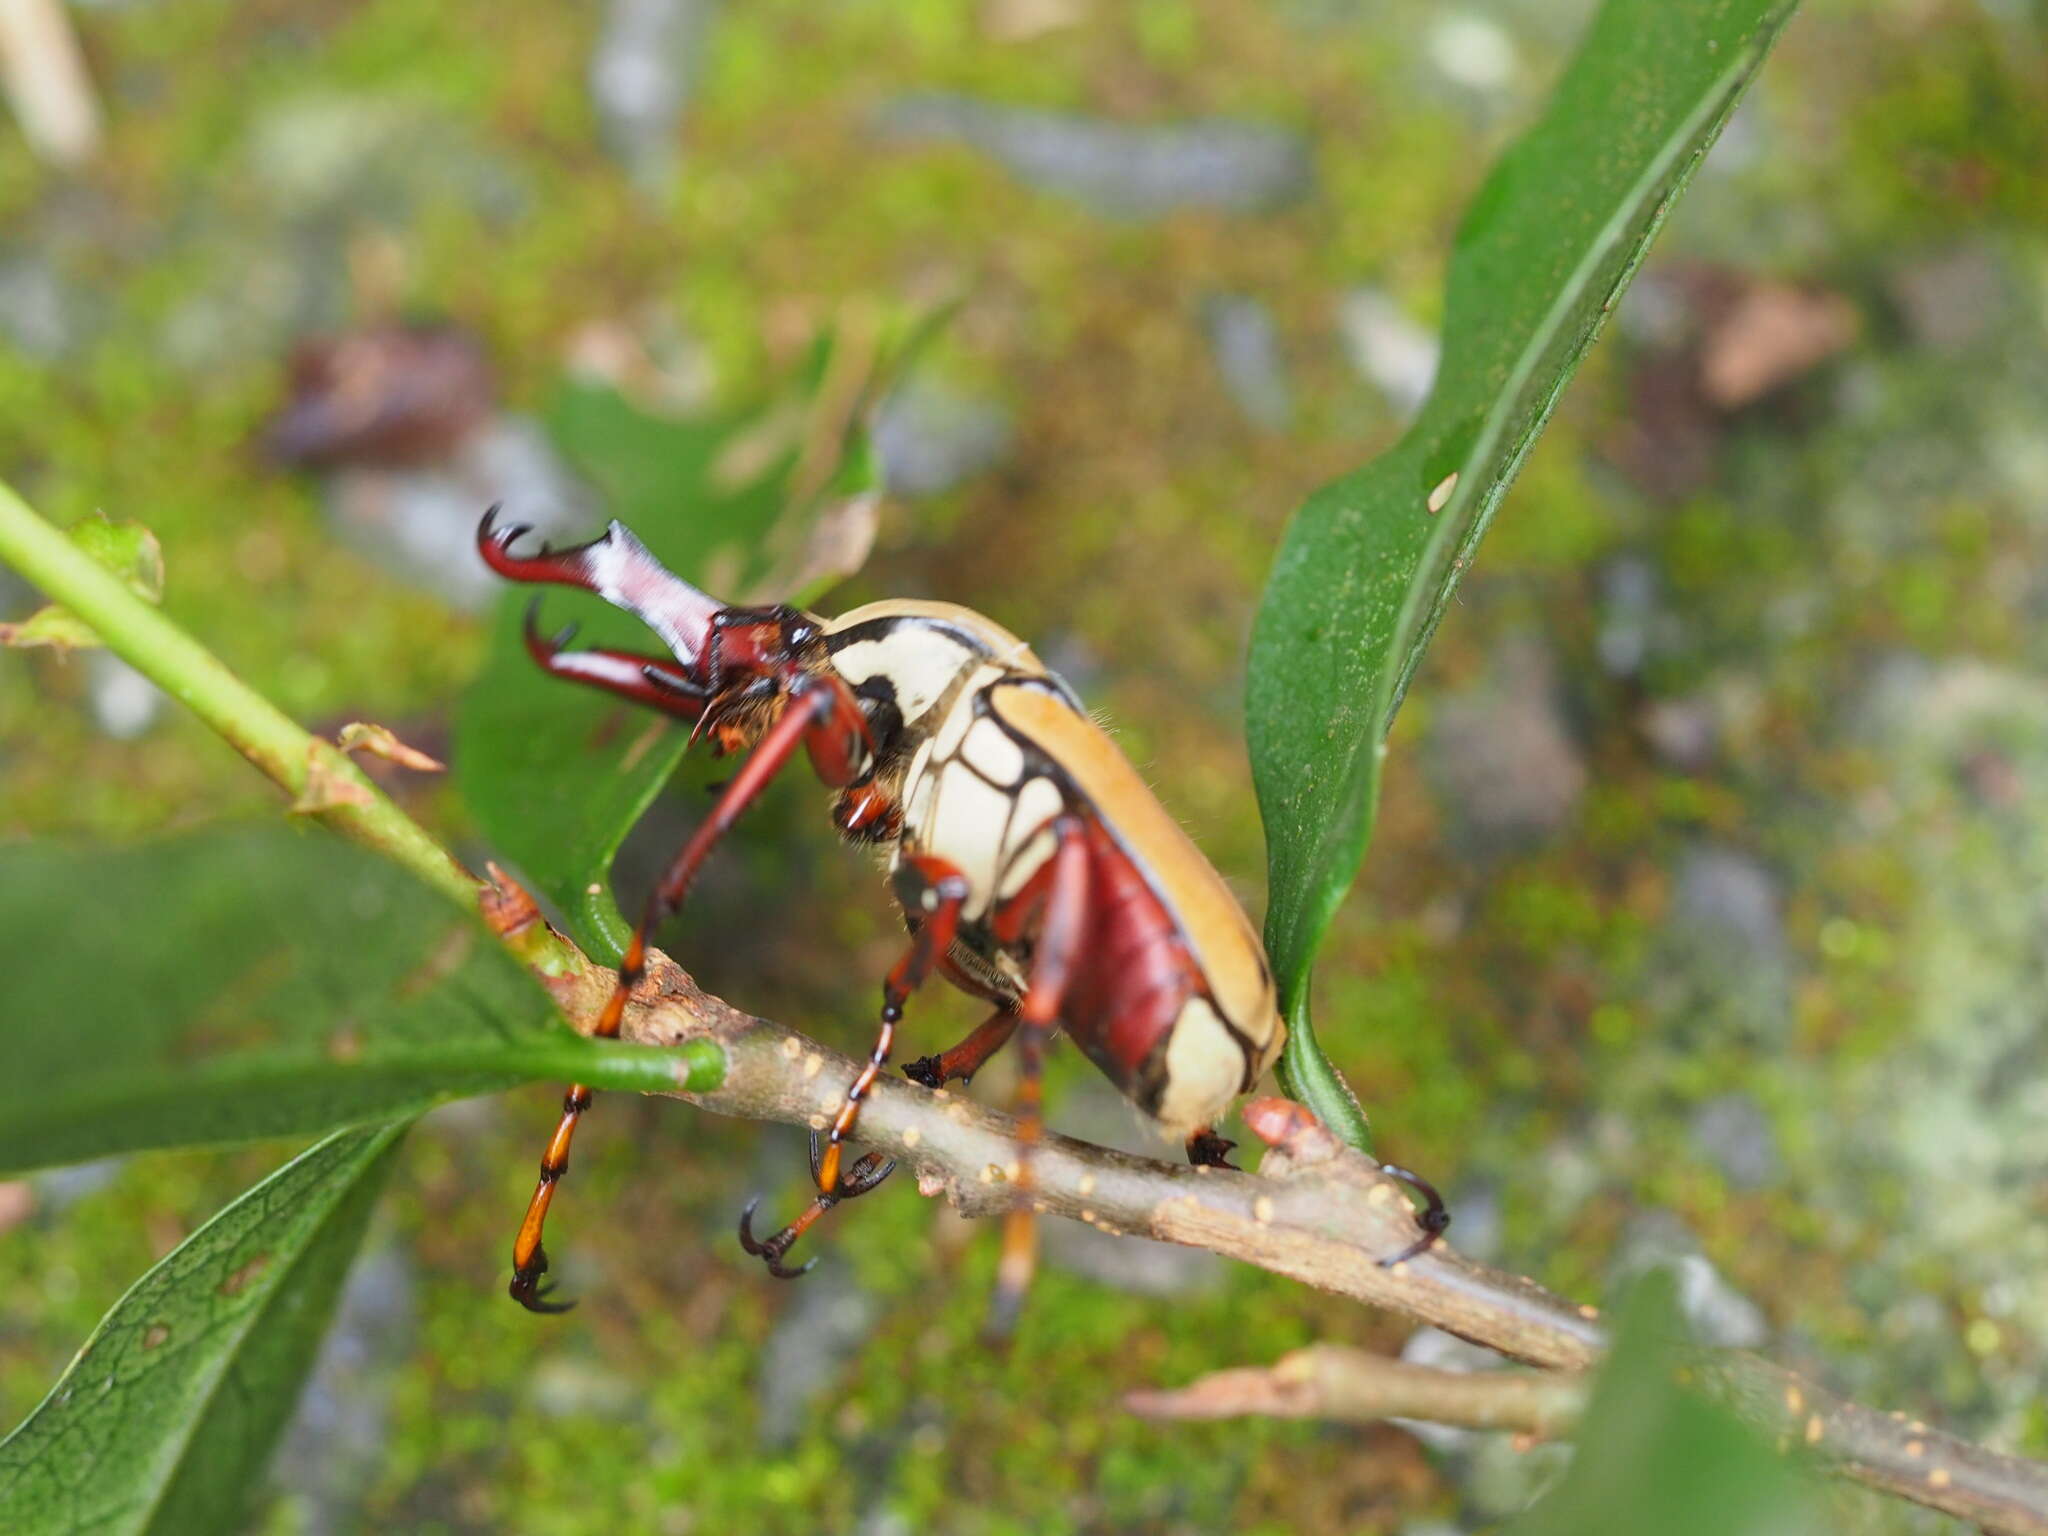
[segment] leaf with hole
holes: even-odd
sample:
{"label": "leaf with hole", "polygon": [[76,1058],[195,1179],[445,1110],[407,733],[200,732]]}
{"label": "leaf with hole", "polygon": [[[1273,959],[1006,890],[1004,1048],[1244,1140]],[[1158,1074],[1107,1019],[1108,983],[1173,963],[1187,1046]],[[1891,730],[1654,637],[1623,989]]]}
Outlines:
{"label": "leaf with hole", "polygon": [[1364,1117],[1316,1043],[1308,1011],[1308,972],[1329,923],[1353,881],[1374,822],[1385,737],[1402,696],[1513,476],[1671,208],[1764,60],[1795,0],[1606,0],[1538,122],[1495,165],[1464,218],[1448,270],[1441,370],[1418,420],[1389,452],[1315,493],[1294,519],[1279,550],[1255,624],[1248,670],[1247,727],[1270,862],[1266,936],[1292,1030],[1282,1068],[1284,1083],[1348,1138],[1365,1145]]}
{"label": "leaf with hole", "polygon": [[148,1272],[108,1313],[40,1406],[0,1446],[0,1504],[10,1536],[66,1536],[86,1530],[111,1536],[166,1536],[242,1529],[276,1438],[288,1422],[405,1125],[397,1123],[340,1132],[307,1151],[236,1200]]}

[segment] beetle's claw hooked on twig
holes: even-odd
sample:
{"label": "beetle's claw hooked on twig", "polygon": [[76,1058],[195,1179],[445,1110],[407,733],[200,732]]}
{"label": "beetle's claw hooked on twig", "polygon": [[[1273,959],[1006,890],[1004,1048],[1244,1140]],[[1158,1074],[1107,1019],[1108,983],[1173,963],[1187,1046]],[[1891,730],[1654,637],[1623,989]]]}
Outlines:
{"label": "beetle's claw hooked on twig", "polygon": [[1450,1225],[1451,1216],[1443,1199],[1432,1184],[1407,1169],[1388,1163],[1380,1164],[1380,1172],[1409,1186],[1424,1198],[1425,1206],[1416,1215],[1417,1223],[1422,1230],[1422,1235],[1399,1253],[1379,1261],[1380,1268],[1390,1268],[1414,1258],[1433,1246]]}

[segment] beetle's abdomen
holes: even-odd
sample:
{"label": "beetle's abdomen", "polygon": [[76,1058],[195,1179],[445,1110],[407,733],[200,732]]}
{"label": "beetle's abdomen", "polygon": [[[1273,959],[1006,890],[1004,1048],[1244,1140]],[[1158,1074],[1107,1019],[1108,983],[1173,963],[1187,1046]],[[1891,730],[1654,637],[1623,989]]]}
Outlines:
{"label": "beetle's abdomen", "polygon": [[1260,1050],[1225,1024],[1210,995],[1207,982],[1181,928],[1100,821],[1089,824],[1091,916],[1095,941],[1080,960],[1063,1009],[1063,1021],[1073,1041],[1141,1108],[1183,1136],[1218,1119],[1237,1095],[1251,1086],[1263,1064]]}
{"label": "beetle's abdomen", "polygon": [[1284,1037],[1262,948],[1234,898],[1114,746],[1060,689],[987,667],[960,689],[910,763],[904,782],[904,852],[937,855],[966,875],[973,893],[964,907],[959,959],[984,991],[1023,992],[1038,904],[1055,849],[1054,821],[1071,814],[1085,826],[1089,859],[1087,941],[1071,981],[1061,1019],[1074,1042],[1140,1107],[1182,1134],[1211,1123],[1270,1063]]}

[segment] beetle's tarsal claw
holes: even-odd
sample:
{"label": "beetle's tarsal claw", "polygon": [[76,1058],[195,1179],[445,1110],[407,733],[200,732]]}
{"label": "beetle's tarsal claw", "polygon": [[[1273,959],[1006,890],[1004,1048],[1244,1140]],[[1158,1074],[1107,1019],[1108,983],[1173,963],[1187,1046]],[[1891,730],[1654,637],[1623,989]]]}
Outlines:
{"label": "beetle's tarsal claw", "polygon": [[937,1055],[929,1055],[906,1064],[902,1068],[904,1075],[910,1080],[935,1091],[943,1085],[941,1062]]}
{"label": "beetle's tarsal claw", "polygon": [[763,1246],[753,1237],[751,1229],[752,1218],[761,1203],[761,1197],[755,1196],[749,1200],[742,1210],[738,1225],[738,1238],[743,1249],[751,1255],[760,1255],[763,1251]]}
{"label": "beetle's tarsal claw", "polygon": [[883,1159],[880,1154],[871,1152],[865,1155],[841,1176],[838,1187],[833,1193],[835,1199],[840,1200],[856,1198],[870,1191],[888,1178],[895,1169],[897,1163],[892,1159]]}
{"label": "beetle's tarsal claw", "polygon": [[1378,1261],[1381,1268],[1389,1268],[1417,1257],[1435,1244],[1450,1225],[1451,1215],[1441,1196],[1432,1184],[1407,1169],[1391,1164],[1381,1164],[1380,1172],[1407,1185],[1421,1195],[1425,1203],[1423,1209],[1415,1214],[1422,1235],[1398,1253]]}
{"label": "beetle's tarsal claw", "polygon": [[516,1268],[507,1293],[528,1311],[541,1315],[557,1315],[572,1310],[577,1303],[573,1301],[555,1302],[548,1299],[555,1289],[552,1283],[541,1284],[541,1278],[549,1266],[544,1251],[536,1252],[533,1263],[525,1268]]}
{"label": "beetle's tarsal claw", "polygon": [[1226,1138],[1209,1129],[1202,1129],[1190,1136],[1186,1144],[1187,1157],[1192,1166],[1236,1169],[1228,1155],[1238,1143]]}
{"label": "beetle's tarsal claw", "polygon": [[744,1208],[739,1221],[738,1235],[741,1246],[750,1255],[761,1258],[769,1273],[779,1279],[795,1279],[808,1272],[817,1261],[813,1258],[800,1266],[791,1268],[782,1263],[783,1257],[793,1245],[806,1222],[793,1223],[765,1239],[756,1239],[752,1232],[752,1218],[761,1200],[756,1196]]}

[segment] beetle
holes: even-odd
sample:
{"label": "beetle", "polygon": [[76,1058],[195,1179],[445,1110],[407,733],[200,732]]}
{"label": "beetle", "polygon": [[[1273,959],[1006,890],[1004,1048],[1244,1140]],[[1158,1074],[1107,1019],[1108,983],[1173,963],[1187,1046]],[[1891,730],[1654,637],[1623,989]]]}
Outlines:
{"label": "beetle", "polygon": [[[622,523],[584,545],[515,554],[526,526],[499,527],[494,506],[478,527],[478,550],[493,571],[515,582],[579,587],[637,616],[667,645],[669,657],[569,647],[574,629],[546,639],[528,608],[526,646],[542,669],[685,719],[720,752],[752,752],[650,893],[594,1032],[616,1036],[631,989],[643,978],[649,933],[676,909],[711,848],[800,748],[834,797],[833,819],[844,839],[883,851],[910,943],[883,983],[879,1032],[826,1135],[812,1134],[813,1204],[771,1238],[753,1236],[751,1203],[740,1220],[740,1242],[781,1278],[803,1273],[781,1262],[799,1235],[832,1205],[872,1190],[894,1167],[874,1152],[843,1165],[864,1097],[890,1061],[906,1001],[934,971],[995,1008],[960,1044],[902,1069],[928,1088],[968,1079],[1015,1034],[1021,1043],[1019,1203],[1007,1218],[994,1314],[999,1328],[1014,1315],[1034,1264],[1035,1238],[1028,1202],[1030,1151],[1042,1134],[1042,1058],[1058,1026],[1136,1106],[1184,1144],[1193,1163],[1229,1166],[1216,1123],[1276,1060],[1287,1034],[1263,945],[1230,890],[1071,690],[1015,635],[973,610],[942,602],[885,599],[828,619],[789,606],[737,607],[721,603],[668,571]],[[543,1221],[591,1090],[572,1085],[515,1246],[511,1296],[535,1312],[566,1307],[546,1299]],[[1420,1237],[1389,1265],[1430,1246],[1449,1221],[1435,1190],[1405,1170],[1384,1166],[1424,1195]]]}

